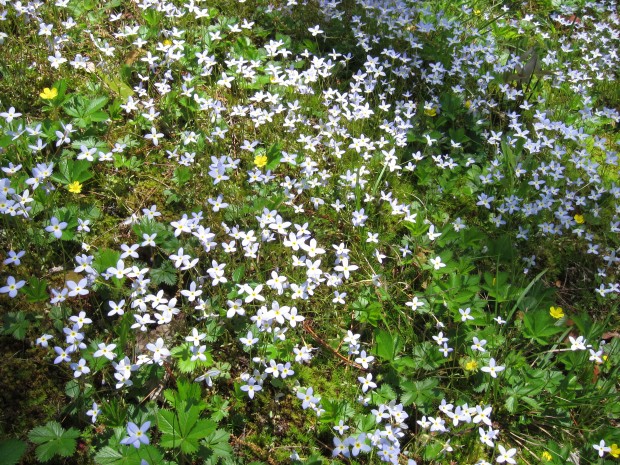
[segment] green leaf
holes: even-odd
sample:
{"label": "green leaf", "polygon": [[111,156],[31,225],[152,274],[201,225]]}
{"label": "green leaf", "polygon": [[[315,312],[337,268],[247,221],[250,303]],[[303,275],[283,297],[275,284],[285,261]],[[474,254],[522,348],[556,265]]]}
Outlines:
{"label": "green leaf", "polygon": [[92,116],[98,112],[106,105],[108,101],[107,97],[102,96],[100,97],[96,97],[89,102],[86,106],[83,112],[84,116]]}
{"label": "green leaf", "polygon": [[177,280],[177,273],[175,269],[171,263],[166,261],[158,268],[153,268],[150,273],[151,281],[152,279],[153,284],[158,285],[164,283],[171,286],[175,284]]}
{"label": "green leaf", "polygon": [[140,465],[141,461],[139,450],[132,447],[122,447],[120,452],[108,446],[104,446],[95,456],[95,463],[98,465]]}
{"label": "green leaf", "polygon": [[376,342],[376,346],[375,353],[381,358],[390,362],[394,361],[402,347],[402,342],[398,335],[394,336],[389,332],[385,330],[378,330],[375,338]]}
{"label": "green leaf", "polygon": [[276,143],[272,145],[266,153],[268,161],[266,167],[267,170],[274,170],[280,163],[282,155],[280,144],[276,142]]}
{"label": "green leaf", "polygon": [[540,344],[548,344],[550,337],[563,331],[562,327],[555,326],[555,322],[548,312],[543,310],[524,313],[524,319],[523,317],[524,329],[523,334],[526,337],[534,340]]}
{"label": "green leaf", "polygon": [[80,391],[80,386],[79,382],[75,379],[71,379],[73,380],[68,381],[65,386],[65,392],[67,396],[71,398],[75,398],[79,395]]}
{"label": "green leaf", "polygon": [[165,448],[179,448],[183,452],[189,454],[196,452],[199,448],[199,440],[206,437],[215,431],[217,424],[210,420],[199,420],[200,407],[193,405],[189,405],[183,401],[178,403],[177,408],[175,412],[162,409],[158,412],[158,426],[162,434],[160,445]]}
{"label": "green leaf", "polygon": [[245,272],[245,265],[241,264],[238,268],[236,268],[232,275],[232,278],[233,282],[238,283],[241,281]]}
{"label": "green leaf", "polygon": [[69,457],[75,452],[76,446],[76,440],[80,434],[78,430],[71,428],[66,432],[60,424],[54,421],[50,421],[44,426],[36,427],[27,435],[32,443],[39,444],[35,451],[38,460],[45,462],[49,460],[56,455],[64,457]]}
{"label": "green leaf", "polygon": [[4,324],[2,330],[3,334],[11,335],[19,340],[24,340],[27,330],[30,325],[30,321],[26,319],[26,314],[22,311],[17,312],[11,312],[7,313],[4,317]]}
{"label": "green leaf", "polygon": [[233,450],[229,443],[230,434],[226,431],[222,429],[218,429],[211,434],[207,436],[203,442],[203,444],[207,446],[212,453],[211,458],[213,463],[216,463],[218,458],[227,458],[232,457]]}
{"label": "green leaf", "polygon": [[180,166],[174,170],[172,180],[179,186],[183,186],[186,182],[190,180],[192,176],[192,172],[188,167]]}
{"label": "green leaf", "polygon": [[53,172],[51,176],[51,179],[57,182],[64,184],[70,184],[70,176],[69,163],[71,160],[65,158],[60,160],[58,164],[58,169]]}
{"label": "green leaf", "polygon": [[353,415],[355,412],[347,401],[341,400],[332,400],[324,399],[320,402],[324,411],[319,418],[320,422],[325,424],[330,423],[338,423],[339,420],[345,420]]}
{"label": "green leaf", "polygon": [[27,444],[25,442],[15,439],[10,439],[6,440],[0,441],[0,457],[2,457],[2,463],[5,465],[13,465],[17,464],[26,451]]}
{"label": "green leaf", "polygon": [[120,252],[109,249],[101,249],[95,256],[93,263],[93,268],[100,273],[104,273],[110,267],[115,267],[117,263],[120,258]]}
{"label": "green leaf", "polygon": [[39,279],[33,276],[29,281],[28,285],[24,287],[23,292],[27,297],[28,302],[38,302],[47,301],[49,297],[47,290],[48,283],[43,279]]}
{"label": "green leaf", "polygon": [[430,461],[431,461],[439,457],[440,453],[443,448],[443,444],[439,442],[434,442],[428,445],[427,445],[424,451],[424,459]]}
{"label": "green leaf", "polygon": [[428,378],[420,381],[407,381],[401,382],[400,386],[403,392],[401,396],[401,401],[404,406],[407,406],[416,403],[417,407],[424,411],[424,403],[433,399],[439,395],[439,390],[435,388],[440,384],[437,378]]}

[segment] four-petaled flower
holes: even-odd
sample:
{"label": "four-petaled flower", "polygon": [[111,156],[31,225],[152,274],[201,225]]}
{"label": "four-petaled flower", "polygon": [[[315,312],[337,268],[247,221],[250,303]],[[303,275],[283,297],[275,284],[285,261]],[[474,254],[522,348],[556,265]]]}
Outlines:
{"label": "four-petaled flower", "polygon": [[486,372],[488,372],[493,378],[497,378],[497,373],[502,371],[506,368],[504,366],[500,366],[496,365],[496,362],[494,358],[489,359],[489,365],[481,368],[481,371]]}
{"label": "four-petaled flower", "polygon": [[516,448],[512,448],[507,450],[500,444],[498,444],[498,448],[499,454],[495,460],[499,463],[503,463],[505,462],[511,464],[516,464],[516,461],[512,458],[517,452]]}
{"label": "four-petaled flower", "polygon": [[24,286],[25,282],[24,280],[18,281],[17,282],[13,276],[9,276],[6,282],[6,286],[0,288],[0,293],[8,293],[9,297],[13,298],[16,296],[19,289]]}
{"label": "four-petaled flower", "polygon": [[67,223],[63,221],[64,222],[60,222],[55,216],[50,219],[50,225],[45,228],[45,231],[49,232],[53,234],[55,238],[60,238],[62,235],[62,231],[67,227]]}
{"label": "four-petaled flower", "polygon": [[140,448],[141,444],[149,445],[149,439],[146,433],[150,426],[150,421],[147,421],[139,427],[133,422],[129,422],[127,429],[129,436],[125,438],[121,441],[121,444],[128,445],[132,445],[136,448]]}

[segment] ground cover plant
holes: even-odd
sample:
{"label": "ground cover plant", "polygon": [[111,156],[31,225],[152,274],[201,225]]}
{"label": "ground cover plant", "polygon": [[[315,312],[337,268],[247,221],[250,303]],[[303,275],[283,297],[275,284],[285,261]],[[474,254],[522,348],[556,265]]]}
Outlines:
{"label": "ground cover plant", "polygon": [[615,1],[454,2],[377,0],[263,1],[68,0],[0,2],[0,255],[1,366],[0,453],[3,463],[156,464],[232,464],[615,463],[620,458],[619,345],[620,182],[618,178],[620,19]]}

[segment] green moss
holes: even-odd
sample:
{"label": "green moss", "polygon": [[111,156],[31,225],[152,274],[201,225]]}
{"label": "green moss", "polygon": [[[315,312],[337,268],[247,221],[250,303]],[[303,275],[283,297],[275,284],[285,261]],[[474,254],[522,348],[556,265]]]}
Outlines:
{"label": "green moss", "polygon": [[60,387],[68,380],[57,366],[52,365],[42,357],[45,349],[29,347],[25,343],[3,336],[0,340],[0,351],[3,362],[0,366],[0,378],[4,387],[0,392],[0,404],[4,406],[0,413],[0,434],[5,434],[9,436],[24,438],[29,430],[51,419],[56,418],[62,408],[65,398],[64,390]]}

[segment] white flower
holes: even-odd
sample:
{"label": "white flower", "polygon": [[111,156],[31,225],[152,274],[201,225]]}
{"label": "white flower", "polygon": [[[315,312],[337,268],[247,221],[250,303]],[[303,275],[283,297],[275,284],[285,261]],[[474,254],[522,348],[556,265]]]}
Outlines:
{"label": "white flower", "polygon": [[603,457],[605,454],[611,451],[611,447],[607,446],[606,445],[604,439],[603,441],[602,439],[598,445],[593,445],[593,448],[598,451],[599,457]]}
{"label": "white flower", "polygon": [[571,343],[571,350],[573,351],[582,350],[586,350],[586,346],[585,344],[586,340],[582,336],[578,336],[577,338],[572,337],[574,336],[569,336],[569,340]]}
{"label": "white flower", "polygon": [[[489,366],[480,368],[482,372],[488,372],[493,378],[497,378],[497,373],[502,371],[506,368],[502,366],[496,366],[496,362],[494,358],[489,359]],[[515,462],[510,462],[513,463]]]}
{"label": "white flower", "polygon": [[438,256],[430,260],[430,263],[436,271],[446,266],[446,264],[442,263],[441,259],[442,258]]}
{"label": "white flower", "polygon": [[503,463],[505,462],[511,464],[516,464],[516,461],[512,458],[516,453],[517,452],[516,448],[512,448],[508,450],[505,449],[502,445],[498,445],[499,454],[495,460],[499,463]]}

